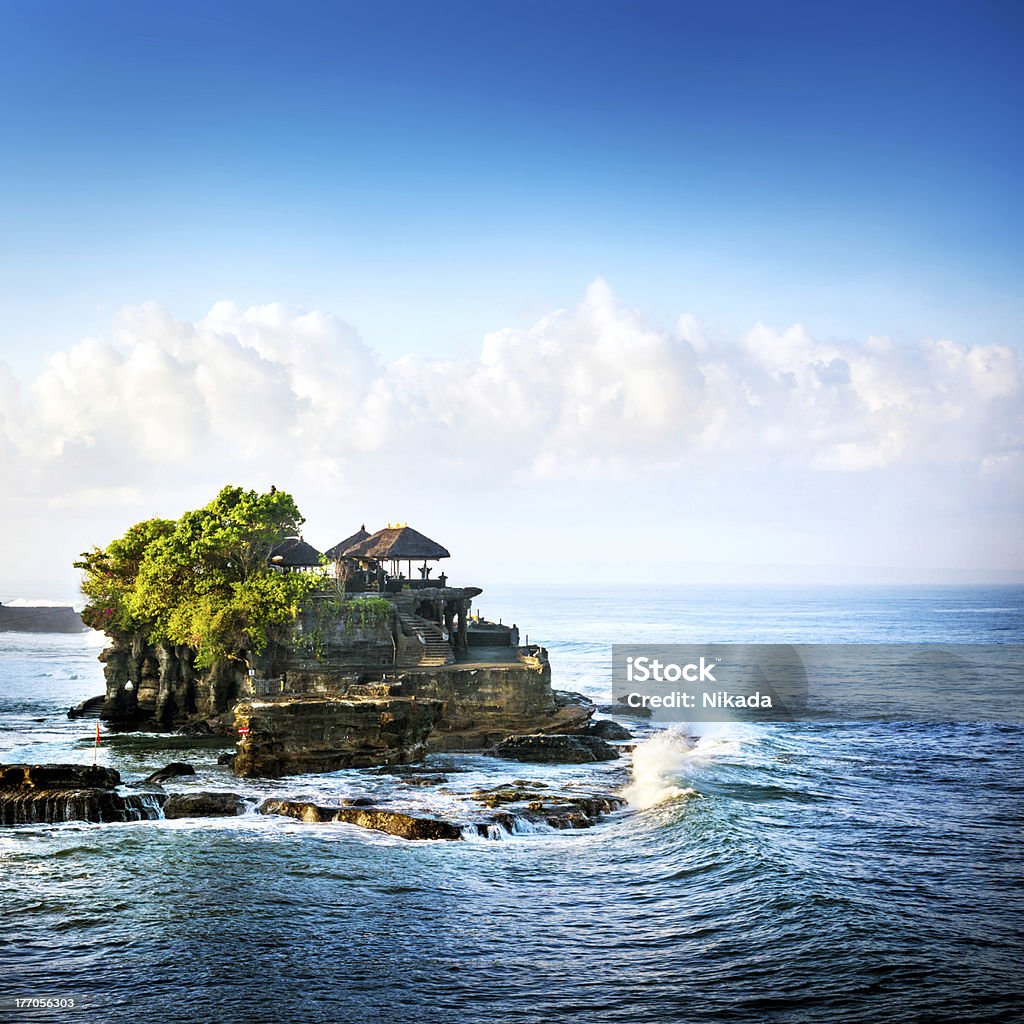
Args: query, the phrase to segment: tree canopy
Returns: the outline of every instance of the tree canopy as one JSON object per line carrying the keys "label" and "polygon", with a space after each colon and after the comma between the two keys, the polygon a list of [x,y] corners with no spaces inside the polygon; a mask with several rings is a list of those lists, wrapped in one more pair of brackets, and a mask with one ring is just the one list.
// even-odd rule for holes
{"label": "tree canopy", "polygon": [[267,562],[273,546],[285,536],[295,535],[304,521],[292,496],[275,489],[263,494],[228,485],[204,508],[186,512],[178,520],[152,519],[135,524],[122,537],[82,555],[74,566],[83,570],[82,590],[88,601],[82,617],[90,625],[112,635],[139,633],[151,642],[165,640],[195,648],[198,667],[206,667],[223,657],[235,657],[244,649],[264,650],[275,629],[293,623],[303,598],[316,586],[316,578],[304,573],[280,573]]}

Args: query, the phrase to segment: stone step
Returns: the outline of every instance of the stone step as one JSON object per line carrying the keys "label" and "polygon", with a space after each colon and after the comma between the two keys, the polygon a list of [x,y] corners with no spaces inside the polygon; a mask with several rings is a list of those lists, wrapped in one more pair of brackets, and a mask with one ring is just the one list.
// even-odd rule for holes
{"label": "stone step", "polygon": [[421,649],[417,664],[426,667],[442,666],[455,661],[451,646],[445,639],[439,627],[433,622],[411,613],[399,613],[399,620],[404,635],[417,637],[421,645]]}

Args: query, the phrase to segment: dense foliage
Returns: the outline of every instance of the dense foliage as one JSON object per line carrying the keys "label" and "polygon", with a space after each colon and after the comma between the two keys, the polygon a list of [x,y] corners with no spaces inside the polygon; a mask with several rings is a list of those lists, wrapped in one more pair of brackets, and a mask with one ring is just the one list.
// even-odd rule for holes
{"label": "dense foliage", "polygon": [[394,605],[387,598],[373,597],[352,599],[345,604],[345,623],[348,628],[374,626],[389,621],[394,611]]}
{"label": "dense foliage", "polygon": [[267,563],[272,548],[282,537],[296,534],[303,520],[291,495],[275,490],[262,494],[227,485],[206,507],[183,514],[178,520],[151,519],[132,526],[122,537],[83,555],[74,565],[84,571],[82,590],[89,601],[82,615],[88,624],[112,634],[141,633],[149,642],[164,640],[196,648],[198,665],[205,668],[221,657],[234,657],[247,648],[263,650],[276,627],[285,627],[295,620],[301,600],[318,584],[315,578],[303,573],[279,573]]}

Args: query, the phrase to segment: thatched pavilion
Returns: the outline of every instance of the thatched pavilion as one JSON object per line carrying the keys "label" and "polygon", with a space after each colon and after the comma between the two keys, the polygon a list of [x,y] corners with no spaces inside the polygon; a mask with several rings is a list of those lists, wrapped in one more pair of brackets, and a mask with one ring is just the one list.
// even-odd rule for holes
{"label": "thatched pavilion", "polygon": [[422,563],[418,570],[422,581],[427,582],[431,569],[427,563],[450,557],[450,552],[444,547],[405,524],[389,526],[351,545],[342,552],[343,557],[367,562],[388,563],[390,576],[396,577],[401,575],[401,564],[406,562],[407,570],[406,580],[412,580],[413,562]]}
{"label": "thatched pavilion", "polygon": [[337,561],[344,557],[348,549],[370,538],[370,534],[363,523],[358,531],[329,548],[324,553],[331,561]]}
{"label": "thatched pavilion", "polygon": [[305,571],[318,570],[322,568],[321,553],[302,538],[293,536],[284,538],[270,552],[269,561],[271,565],[284,571]]}

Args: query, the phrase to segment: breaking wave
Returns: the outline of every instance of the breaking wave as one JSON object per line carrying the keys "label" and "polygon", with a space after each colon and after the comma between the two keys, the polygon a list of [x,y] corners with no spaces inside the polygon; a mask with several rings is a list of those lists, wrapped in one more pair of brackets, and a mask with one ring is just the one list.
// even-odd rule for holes
{"label": "breaking wave", "polygon": [[642,810],[670,801],[700,795],[694,788],[679,785],[687,764],[698,758],[710,757],[735,749],[739,743],[738,736],[723,731],[726,727],[717,723],[684,724],[662,730],[636,746],[633,753],[632,781],[622,789],[622,794],[632,807]]}

